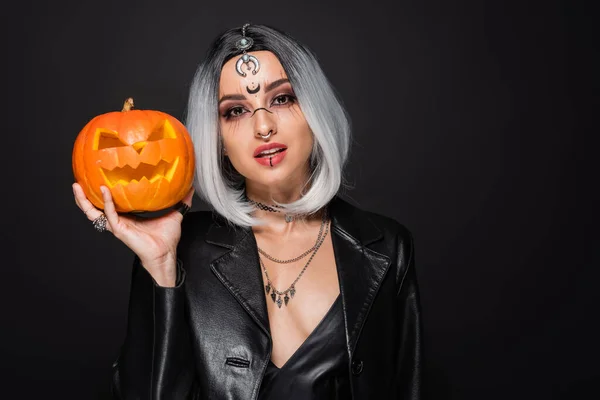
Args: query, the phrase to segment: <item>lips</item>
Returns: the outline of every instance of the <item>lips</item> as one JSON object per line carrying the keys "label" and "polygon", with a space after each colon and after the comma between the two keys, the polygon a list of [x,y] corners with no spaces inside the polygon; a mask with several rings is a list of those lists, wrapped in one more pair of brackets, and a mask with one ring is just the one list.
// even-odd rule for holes
{"label": "lips", "polygon": [[281,163],[284,159],[287,153],[287,150],[281,150],[283,151],[279,151],[274,154],[267,156],[257,157],[256,156],[255,161],[260,164],[267,167],[272,168]]}
{"label": "lips", "polygon": [[[260,156],[260,152],[261,153],[265,151],[276,149],[279,149],[284,150],[288,147],[280,143],[270,143],[257,147],[255,150],[253,155],[255,158]],[[277,154],[277,152],[273,152],[275,153],[269,155]]]}

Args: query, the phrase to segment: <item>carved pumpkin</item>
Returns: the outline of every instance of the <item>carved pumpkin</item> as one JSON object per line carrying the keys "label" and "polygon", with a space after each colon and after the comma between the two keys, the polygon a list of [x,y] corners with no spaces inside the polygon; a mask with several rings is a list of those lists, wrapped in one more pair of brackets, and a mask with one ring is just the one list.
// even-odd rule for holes
{"label": "carved pumpkin", "polygon": [[121,112],[111,112],[97,116],[87,123],[78,135],[74,144],[72,162],[75,179],[81,186],[87,197],[97,208],[104,209],[100,186],[105,185],[110,189],[117,212],[132,212],[159,211],[174,205],[186,195],[192,186],[194,173],[194,152],[190,137],[184,125],[175,118],[163,112],[151,110],[132,110],[133,100],[128,98]]}

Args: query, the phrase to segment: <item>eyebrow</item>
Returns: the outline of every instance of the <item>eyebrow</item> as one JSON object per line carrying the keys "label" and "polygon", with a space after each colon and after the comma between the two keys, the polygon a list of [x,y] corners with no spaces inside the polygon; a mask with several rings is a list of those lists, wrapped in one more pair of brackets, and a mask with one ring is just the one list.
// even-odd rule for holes
{"label": "eyebrow", "polygon": [[[268,84],[265,89],[265,93],[271,91],[280,86],[286,83],[289,83],[289,79],[285,78],[281,78]],[[241,94],[228,94],[230,95],[225,95],[219,100],[218,104],[220,105],[223,101],[230,100],[246,100],[245,96]]]}
{"label": "eyebrow", "polygon": [[285,78],[281,78],[267,85],[265,89],[265,92],[268,92],[286,83],[289,83],[289,79]]}
{"label": "eyebrow", "polygon": [[220,105],[223,101],[230,100],[246,100],[246,98],[244,95],[240,94],[232,94],[230,95],[225,95],[219,100],[218,104]]}

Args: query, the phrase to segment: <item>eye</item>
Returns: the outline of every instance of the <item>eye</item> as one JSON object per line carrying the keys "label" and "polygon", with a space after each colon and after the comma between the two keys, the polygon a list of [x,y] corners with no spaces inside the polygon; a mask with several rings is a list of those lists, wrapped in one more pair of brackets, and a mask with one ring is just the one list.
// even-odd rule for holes
{"label": "eye", "polygon": [[108,148],[122,147],[129,146],[128,144],[123,142],[119,137],[119,134],[115,131],[100,129],[98,129],[95,136],[94,149],[96,150],[100,150]]}
{"label": "eye", "polygon": [[235,106],[227,110],[223,115],[223,117],[227,119],[234,118],[238,117],[245,113],[245,111],[243,107],[239,106]]}
{"label": "eye", "polygon": [[273,105],[286,105],[291,104],[295,102],[295,97],[289,94],[281,94],[283,95],[279,95],[273,99]]}

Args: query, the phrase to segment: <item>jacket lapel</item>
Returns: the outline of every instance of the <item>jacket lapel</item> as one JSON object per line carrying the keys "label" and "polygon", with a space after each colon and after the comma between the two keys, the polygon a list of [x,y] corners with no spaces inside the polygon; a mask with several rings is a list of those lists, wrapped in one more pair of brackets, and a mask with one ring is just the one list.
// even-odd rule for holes
{"label": "jacket lapel", "polygon": [[[374,298],[390,264],[390,258],[365,247],[383,238],[381,231],[377,228],[364,212],[336,196],[330,203],[331,228],[332,240],[344,310],[346,335],[350,357],[353,355],[357,340]],[[206,237],[206,242],[219,246],[223,249],[211,263],[211,268],[218,278],[267,335],[270,335],[268,316],[256,241],[250,228],[233,228],[220,219],[221,223],[213,224]]]}
{"label": "jacket lapel", "polygon": [[266,334],[270,337],[267,308],[263,290],[263,284],[260,266],[258,258],[258,250],[254,235],[249,228],[231,227],[224,222],[220,225],[212,225],[206,237],[206,242],[230,249],[223,254],[222,253],[210,263],[213,272]]}
{"label": "jacket lapel", "polygon": [[381,231],[377,228],[365,212],[337,197],[331,202],[332,239],[344,309],[346,333],[349,354],[352,359],[358,338],[377,292],[388,270],[390,263],[389,257],[371,250],[367,246],[383,238]]}

